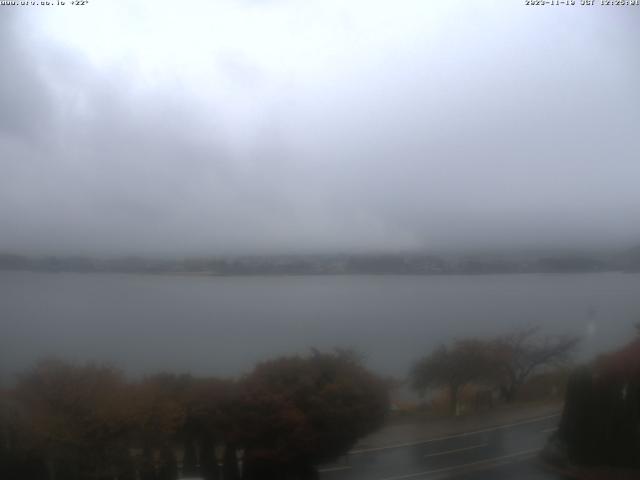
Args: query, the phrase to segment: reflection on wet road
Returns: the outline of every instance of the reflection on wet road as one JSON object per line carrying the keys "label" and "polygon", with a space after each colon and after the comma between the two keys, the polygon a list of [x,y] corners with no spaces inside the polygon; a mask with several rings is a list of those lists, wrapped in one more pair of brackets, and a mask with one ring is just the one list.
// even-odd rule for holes
{"label": "reflection on wet road", "polygon": [[450,478],[474,480],[490,479],[547,480],[562,478],[557,475],[543,469],[537,459],[537,455],[556,425],[560,416],[552,415],[522,422],[439,438],[426,441],[353,451],[339,463],[320,468],[322,480],[389,480],[422,479],[428,480]]}

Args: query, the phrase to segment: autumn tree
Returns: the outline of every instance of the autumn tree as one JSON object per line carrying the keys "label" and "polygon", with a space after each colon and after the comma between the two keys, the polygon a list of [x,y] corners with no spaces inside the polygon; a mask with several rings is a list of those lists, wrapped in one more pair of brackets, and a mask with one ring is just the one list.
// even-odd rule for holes
{"label": "autumn tree", "polygon": [[42,470],[44,465],[39,458],[33,458],[29,444],[23,422],[24,418],[9,391],[0,391],[0,478],[42,478],[44,475]]}
{"label": "autumn tree", "polygon": [[19,380],[14,393],[16,403],[24,413],[24,427],[30,442],[30,449],[40,452],[47,466],[48,478],[52,480],[59,478],[112,477],[116,475],[125,478],[128,458],[125,384],[120,372],[108,367],[92,365],[75,365],[54,359],[50,359],[39,363]]}
{"label": "autumn tree", "polygon": [[564,335],[548,336],[541,336],[539,326],[528,326],[519,329],[490,341],[487,346],[491,354],[495,375],[495,380],[498,385],[501,395],[505,401],[512,402],[516,400],[518,392],[521,387],[531,375],[546,367],[555,366],[561,366],[568,361],[579,343],[579,338],[575,336]]}
{"label": "autumn tree", "polygon": [[197,475],[207,479],[219,478],[214,446],[224,443],[224,477],[230,480],[237,478],[236,447],[246,449],[246,478],[268,479],[285,473],[291,479],[313,477],[314,465],[346,452],[356,440],[378,426],[389,408],[386,383],[363,368],[354,356],[344,352],[329,354],[316,352],[306,357],[287,357],[258,365],[251,374],[239,381],[229,381],[212,378],[196,378],[189,375],[157,374],[134,382],[126,381],[119,371],[105,366],[73,364],[58,360],[42,361],[21,377],[9,397],[0,396],[0,478],[28,478],[32,480],[62,480],[106,479],[175,480],[181,467],[184,475]]}
{"label": "autumn tree", "polygon": [[186,416],[186,400],[192,380],[191,376],[162,373],[147,377],[131,386],[129,399],[132,418],[132,431],[134,442],[145,449],[160,449],[170,444],[175,435],[184,427]]}
{"label": "autumn tree", "polygon": [[[214,478],[216,471],[216,464],[214,450],[215,445],[226,439],[226,434],[231,428],[231,416],[229,411],[234,400],[233,395],[235,387],[235,382],[227,380],[214,378],[199,378],[193,380],[184,401],[185,409],[185,422],[178,435],[180,443],[184,448],[184,465],[183,472],[185,476],[199,474],[205,478]],[[200,472],[196,471],[196,451],[199,452]],[[231,478],[228,474],[225,478]]]}
{"label": "autumn tree", "polygon": [[[228,405],[233,401],[232,394],[234,382],[213,378],[197,378],[187,374],[160,373],[146,377],[130,387],[130,410],[132,415],[131,430],[131,442],[137,452],[136,461],[139,470],[144,474],[157,469],[172,471],[182,466],[183,475],[193,475],[200,474],[207,478],[211,477],[216,469],[213,463],[213,447],[216,442],[223,439],[229,427]],[[196,469],[198,463],[201,471]]]}
{"label": "autumn tree", "polygon": [[629,468],[629,478],[638,478],[632,474],[640,469],[640,431],[638,427],[640,420],[640,339],[636,338],[623,348],[601,356],[590,364],[574,371],[569,381],[562,416],[557,433],[551,440],[544,453],[548,461],[570,462],[577,465],[619,467]]}
{"label": "autumn tree", "polygon": [[458,340],[450,346],[442,345],[415,363],[410,372],[410,379],[413,389],[422,395],[428,390],[434,388],[447,388],[450,396],[450,414],[455,415],[458,410],[458,400],[461,389],[469,383],[482,380],[488,377],[490,366],[488,353],[485,342],[477,340]]}
{"label": "autumn tree", "polygon": [[387,387],[383,381],[365,369],[354,356],[346,352],[326,353],[314,352],[308,356],[285,357],[259,364],[241,383],[232,415],[234,428],[229,434],[230,443],[246,447],[247,477],[252,478],[315,478],[314,465],[334,459],[346,453],[359,438],[380,426],[388,410],[389,402]]}

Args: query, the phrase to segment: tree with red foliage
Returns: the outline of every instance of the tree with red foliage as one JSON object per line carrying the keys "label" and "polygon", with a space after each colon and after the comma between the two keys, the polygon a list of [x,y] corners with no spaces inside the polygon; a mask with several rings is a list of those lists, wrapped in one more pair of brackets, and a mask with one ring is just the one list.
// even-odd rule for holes
{"label": "tree with red foliage", "polygon": [[637,338],[621,349],[614,353],[602,355],[596,362],[596,373],[604,380],[619,379],[627,382],[631,382],[640,380],[640,338]]}
{"label": "tree with red foliage", "polygon": [[635,339],[626,346],[615,352],[601,356],[591,366],[582,368],[574,373],[569,382],[564,409],[557,436],[553,441],[566,446],[568,461],[580,465],[631,468],[640,469],[640,339]]}
{"label": "tree with red foliage", "polygon": [[232,444],[246,447],[247,478],[282,478],[302,479],[315,477],[314,465],[334,459],[346,453],[359,438],[380,426],[389,408],[388,390],[385,382],[368,371],[349,352],[323,353],[315,351],[308,357],[285,357],[259,364],[241,383],[232,414],[234,428],[228,436]]}
{"label": "tree with red foliage", "polygon": [[224,442],[227,447],[224,456],[225,478],[237,478],[236,446],[246,449],[244,478],[269,479],[284,473],[291,479],[313,477],[314,465],[345,453],[357,439],[379,425],[388,410],[388,397],[385,383],[366,370],[348,353],[323,354],[317,352],[307,357],[286,357],[261,364],[239,383],[210,378],[199,379],[186,375],[161,374],[128,383],[119,371],[108,367],[92,365],[77,365],[57,360],[43,361],[21,378],[14,390],[0,399],[2,409],[0,419],[0,470],[3,478],[29,478],[33,480],[52,480],[111,479],[174,480],[182,466],[184,474],[199,475],[206,479],[216,478],[220,472],[214,458],[215,445]]}

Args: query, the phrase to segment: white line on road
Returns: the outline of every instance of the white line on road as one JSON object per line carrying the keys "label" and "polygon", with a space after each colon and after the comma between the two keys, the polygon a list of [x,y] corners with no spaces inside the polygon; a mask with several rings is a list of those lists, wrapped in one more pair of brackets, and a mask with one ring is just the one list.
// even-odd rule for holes
{"label": "white line on road", "polygon": [[514,423],[501,425],[479,430],[457,434],[430,439],[412,442],[390,445],[386,446],[360,449],[350,451],[349,454],[354,455],[391,449],[415,446],[451,439],[464,437],[481,433],[485,433],[507,428],[534,423],[542,421],[559,416],[560,412],[554,414]]}
{"label": "white line on road", "polygon": [[546,433],[555,432],[557,429],[557,427],[552,427],[554,428],[550,428],[542,430],[541,433]]}
{"label": "white line on road", "polygon": [[536,454],[540,449],[530,449],[514,453],[484,460],[437,469],[391,477],[387,477],[381,480],[400,480],[444,473],[459,470],[463,470],[472,467],[476,467],[484,465],[491,466],[492,462],[495,466],[499,466],[507,461],[517,457],[523,457],[519,460],[524,460]]}
{"label": "white line on road", "polygon": [[484,447],[488,445],[487,443],[484,443],[480,444],[466,447],[449,450],[440,452],[433,453],[425,455],[424,457],[427,458],[445,455],[464,451],[480,448]]}
{"label": "white line on road", "polygon": [[318,472],[323,473],[331,472],[340,471],[351,469],[351,466],[341,466],[337,467],[331,467],[319,469],[318,468]]}

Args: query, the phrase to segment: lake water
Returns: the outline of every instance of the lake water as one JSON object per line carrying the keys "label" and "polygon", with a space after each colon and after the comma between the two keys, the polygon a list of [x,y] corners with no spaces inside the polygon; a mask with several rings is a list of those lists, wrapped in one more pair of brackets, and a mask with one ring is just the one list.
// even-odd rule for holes
{"label": "lake water", "polygon": [[413,361],[436,345],[458,337],[492,335],[526,323],[538,323],[548,332],[586,335],[579,355],[584,358],[627,342],[635,334],[631,324],[640,320],[640,275],[616,273],[455,276],[348,276],[210,277],[92,274],[46,274],[22,272],[0,272],[0,372],[6,380],[44,355],[61,355],[70,359],[106,361],[137,374],[160,370],[189,371],[197,374],[236,375],[248,370],[257,361],[276,355],[307,351],[311,348],[354,347],[365,355],[367,365],[383,374],[404,375]]}

